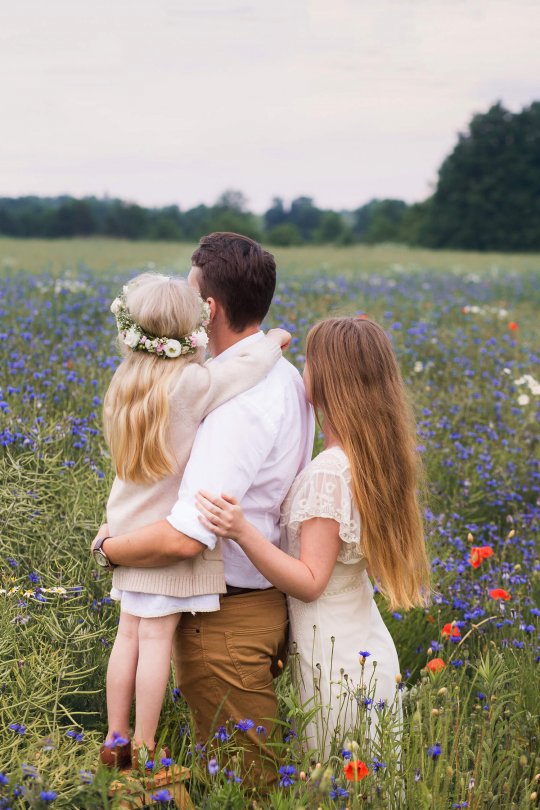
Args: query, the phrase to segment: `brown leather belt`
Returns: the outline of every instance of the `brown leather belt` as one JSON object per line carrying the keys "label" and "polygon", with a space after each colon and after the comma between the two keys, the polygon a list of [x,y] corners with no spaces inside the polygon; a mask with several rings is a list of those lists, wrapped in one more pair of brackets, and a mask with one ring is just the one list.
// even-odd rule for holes
{"label": "brown leather belt", "polygon": [[222,596],[233,596],[251,593],[257,592],[262,589],[255,589],[236,587],[238,586],[226,585],[226,593],[222,594]]}

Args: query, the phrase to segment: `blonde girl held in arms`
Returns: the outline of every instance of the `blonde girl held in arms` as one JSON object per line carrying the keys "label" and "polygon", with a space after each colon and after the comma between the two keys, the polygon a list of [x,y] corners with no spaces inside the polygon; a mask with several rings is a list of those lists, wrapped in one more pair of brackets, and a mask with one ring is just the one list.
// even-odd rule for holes
{"label": "blonde girl held in arms", "polygon": [[[420,471],[414,423],[393,349],[382,328],[369,320],[354,318],[333,318],[315,325],[308,334],[304,378],[307,395],[320,418],[326,447],[297,477],[282,508],[282,548],[274,547],[244,519],[240,506],[231,497],[201,491],[197,499],[202,522],[219,536],[233,538],[265,577],[289,596],[289,617],[300,694],[308,709],[318,708],[306,729],[308,748],[328,757],[333,739],[341,743],[355,720],[359,690],[366,696],[363,707],[371,712],[371,737],[376,732],[378,712],[389,706],[400,717],[400,703],[396,688],[399,665],[395,646],[376,605],[369,576],[374,579],[393,610],[425,605],[429,595],[429,571],[418,492]],[[348,706],[340,705],[345,683],[351,696]]]}
{"label": "blonde girl held in arms", "polygon": [[[107,522],[111,536],[167,518],[174,504],[199,424],[210,411],[261,381],[281,357],[281,348],[291,339],[288,333],[278,329],[224,362],[203,364],[210,310],[196,290],[180,279],[145,273],[130,282],[110,307],[116,318],[123,358],[111,381],[104,403],[104,428],[116,474],[107,505]],[[117,635],[110,657],[107,674],[108,734],[99,756],[105,765],[121,767],[137,762],[139,749],[144,744],[149,760],[155,756],[156,732],[170,669],[172,638],[182,613],[219,610],[219,594],[226,589],[220,544],[170,566],[147,568],[114,567],[112,597],[120,602],[121,611]],[[129,733],[130,711],[134,695],[137,701],[133,745]],[[107,566],[107,557],[94,549],[95,560]]]}

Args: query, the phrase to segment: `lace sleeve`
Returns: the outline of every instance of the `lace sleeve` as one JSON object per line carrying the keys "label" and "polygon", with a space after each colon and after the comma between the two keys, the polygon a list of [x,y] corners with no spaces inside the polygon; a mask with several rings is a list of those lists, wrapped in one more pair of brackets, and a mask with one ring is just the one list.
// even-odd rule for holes
{"label": "lace sleeve", "polygon": [[360,519],[357,511],[353,506],[350,489],[344,470],[313,468],[305,478],[295,493],[289,508],[289,513],[284,515],[288,530],[294,537],[299,537],[302,523],[314,517],[334,519],[339,525],[339,535],[343,544],[338,557],[338,562],[357,562],[362,556],[360,545]]}

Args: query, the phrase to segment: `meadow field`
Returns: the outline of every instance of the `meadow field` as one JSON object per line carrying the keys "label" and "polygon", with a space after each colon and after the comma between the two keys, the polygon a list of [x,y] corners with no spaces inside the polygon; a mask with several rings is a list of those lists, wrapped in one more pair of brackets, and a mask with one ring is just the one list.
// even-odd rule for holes
{"label": "meadow field", "polygon": [[[358,727],[325,763],[303,754],[300,742],[305,713],[296,698],[287,667],[277,682],[284,731],[278,787],[262,797],[241,781],[242,727],[234,723],[203,747],[193,739],[187,709],[172,680],[162,717],[163,738],[170,744],[174,761],[191,769],[190,795],[197,808],[414,808],[418,810],[529,808],[537,805],[540,792],[539,699],[540,568],[537,543],[540,514],[539,414],[540,406],[540,256],[433,252],[396,246],[276,249],[280,282],[267,324],[284,326],[294,334],[289,358],[301,369],[305,333],[312,323],[331,314],[367,314],[382,324],[392,339],[417,413],[419,450],[427,472],[425,519],[433,572],[433,599],[429,609],[391,615],[377,598],[398,647],[405,721],[399,765],[384,720],[376,757],[365,755],[361,730],[379,708],[366,699],[358,702]],[[145,269],[186,274],[194,245],[82,240],[48,242],[0,239],[0,590],[0,808],[114,808],[107,794],[112,775],[95,764],[106,723],[103,680],[119,612],[109,596],[110,578],[96,571],[88,547],[102,518],[112,475],[100,424],[101,399],[118,360],[110,303],[125,281]],[[365,762],[368,775],[349,780],[357,761]]]}

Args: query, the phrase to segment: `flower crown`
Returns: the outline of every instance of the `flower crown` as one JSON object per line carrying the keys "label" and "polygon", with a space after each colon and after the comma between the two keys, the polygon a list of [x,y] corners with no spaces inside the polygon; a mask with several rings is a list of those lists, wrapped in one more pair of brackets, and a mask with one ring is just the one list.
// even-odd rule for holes
{"label": "flower crown", "polygon": [[201,347],[205,347],[208,343],[208,335],[206,329],[210,320],[210,309],[207,303],[200,299],[201,311],[200,324],[196,331],[179,339],[153,336],[145,332],[143,328],[133,320],[126,303],[127,286],[124,286],[122,293],[113,301],[110,308],[116,319],[116,323],[120,338],[126,345],[134,351],[145,351],[166,358],[174,358],[194,352]]}

